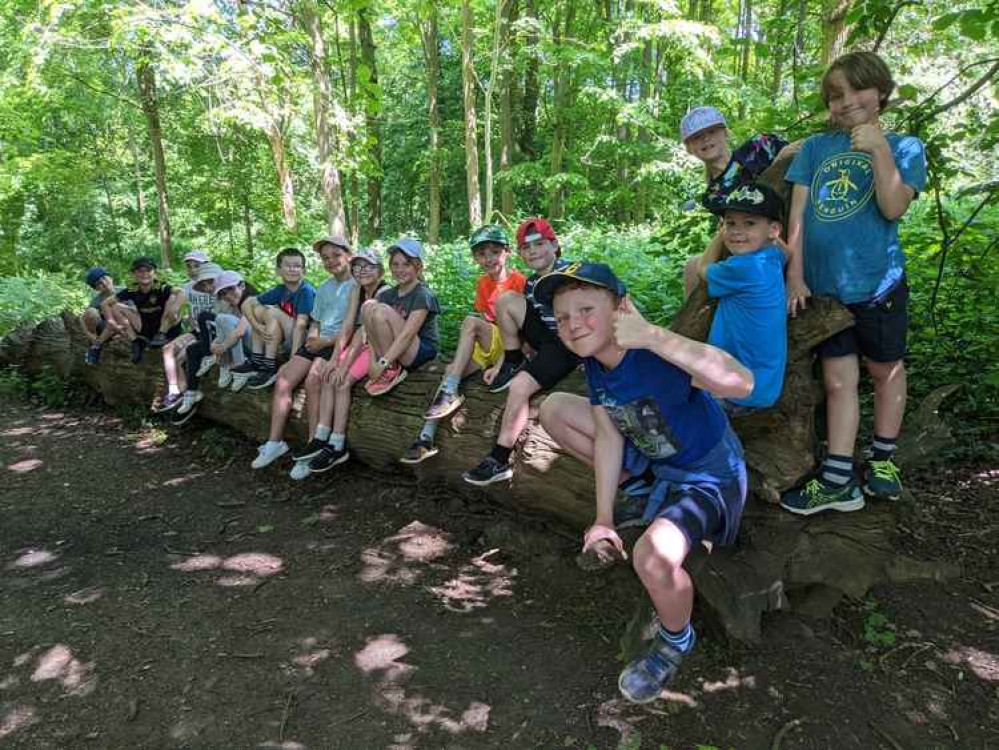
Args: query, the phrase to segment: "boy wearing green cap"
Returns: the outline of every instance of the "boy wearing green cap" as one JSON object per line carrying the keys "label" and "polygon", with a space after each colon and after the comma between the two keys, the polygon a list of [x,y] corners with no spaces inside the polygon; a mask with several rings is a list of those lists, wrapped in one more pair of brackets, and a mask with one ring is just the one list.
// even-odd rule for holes
{"label": "boy wearing green cap", "polygon": [[507,269],[510,253],[509,240],[505,231],[497,225],[489,224],[479,228],[470,236],[469,243],[475,262],[484,273],[478,280],[473,310],[478,314],[467,315],[462,324],[459,341],[452,361],[446,370],[444,379],[426,413],[426,421],[417,439],[406,451],[400,461],[409,464],[416,464],[437,454],[433,441],[439,422],[456,411],[464,401],[464,396],[459,393],[460,381],[478,370],[483,370],[483,379],[488,383],[503,360],[504,348],[500,329],[496,322],[496,300],[509,290],[522,294],[527,280],[519,271]]}

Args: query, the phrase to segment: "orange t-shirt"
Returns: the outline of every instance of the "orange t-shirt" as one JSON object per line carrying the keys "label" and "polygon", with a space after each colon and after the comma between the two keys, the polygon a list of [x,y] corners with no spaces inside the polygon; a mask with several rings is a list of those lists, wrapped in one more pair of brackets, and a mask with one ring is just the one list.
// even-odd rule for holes
{"label": "orange t-shirt", "polygon": [[485,319],[490,322],[495,322],[495,302],[504,291],[513,291],[523,294],[527,278],[517,270],[510,270],[506,280],[502,282],[496,282],[490,275],[485,274],[479,278],[473,308],[482,314]]}

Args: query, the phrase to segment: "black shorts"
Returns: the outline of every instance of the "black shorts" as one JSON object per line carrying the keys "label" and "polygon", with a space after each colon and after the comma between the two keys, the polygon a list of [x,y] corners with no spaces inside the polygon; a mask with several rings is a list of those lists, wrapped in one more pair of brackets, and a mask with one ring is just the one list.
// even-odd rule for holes
{"label": "black shorts", "polygon": [[328,361],[332,356],[334,348],[333,346],[325,347],[314,353],[308,350],[304,344],[300,346],[295,356],[301,357],[311,362],[318,358],[321,358]]}
{"label": "black shorts", "polygon": [[835,335],[820,344],[816,350],[820,358],[831,358],[855,355],[861,355],[870,361],[886,363],[902,360],[907,350],[908,308],[909,290],[904,278],[882,301],[875,303],[865,303],[847,306],[855,318],[854,326]]}
{"label": "black shorts", "polygon": [[[142,328],[140,330],[139,335],[147,339],[153,338],[159,331],[160,319],[148,321],[144,319]],[[168,342],[180,336],[183,332],[183,324],[177,323],[164,334]]]}
{"label": "black shorts", "polygon": [[525,366],[524,371],[531,375],[542,389],[549,389],[558,383],[578,366],[580,360],[569,351],[555,333],[545,325],[532,305],[528,301],[524,324],[521,331],[524,339],[536,352]]}

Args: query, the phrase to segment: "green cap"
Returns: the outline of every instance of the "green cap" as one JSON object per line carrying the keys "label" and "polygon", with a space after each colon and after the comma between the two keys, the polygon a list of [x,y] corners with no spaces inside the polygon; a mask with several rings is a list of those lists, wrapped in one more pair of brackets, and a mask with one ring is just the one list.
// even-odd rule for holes
{"label": "green cap", "polygon": [[486,224],[474,231],[470,237],[469,242],[469,246],[473,250],[480,244],[487,242],[493,242],[505,246],[509,246],[509,240],[507,235],[503,228],[494,224]]}

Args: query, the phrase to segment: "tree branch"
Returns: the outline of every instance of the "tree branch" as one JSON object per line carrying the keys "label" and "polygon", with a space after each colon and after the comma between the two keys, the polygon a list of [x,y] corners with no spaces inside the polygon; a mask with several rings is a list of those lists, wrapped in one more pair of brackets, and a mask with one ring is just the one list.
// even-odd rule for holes
{"label": "tree branch", "polygon": [[55,64],[56,68],[67,77],[73,80],[91,90],[102,95],[111,97],[120,101],[136,109],[141,110],[141,104],[132,100],[115,92],[102,89],[91,84],[76,75],[61,65]]}
{"label": "tree branch", "polygon": [[871,51],[876,53],[885,39],[890,29],[896,18],[902,9],[907,6],[921,5],[920,0],[901,0],[896,5],[879,35]]}
{"label": "tree branch", "polygon": [[[924,99],[903,123],[913,122],[912,130],[917,131],[926,121],[950,109],[966,100],[987,84],[999,71],[999,58],[989,58],[972,63],[962,68],[954,76]],[[949,101],[934,108],[925,114],[919,115],[919,109],[935,97],[964,73],[972,68],[991,63],[992,67],[967,89],[956,97]]]}

